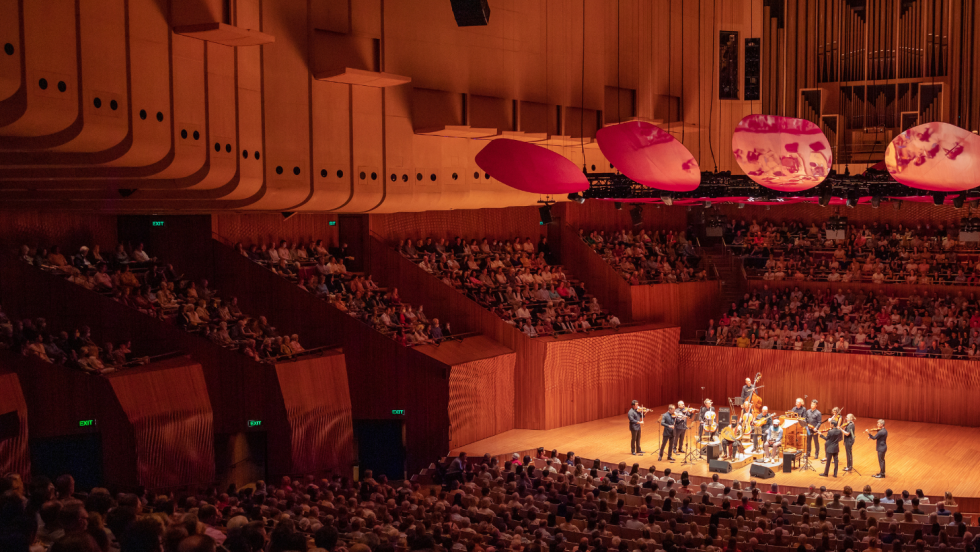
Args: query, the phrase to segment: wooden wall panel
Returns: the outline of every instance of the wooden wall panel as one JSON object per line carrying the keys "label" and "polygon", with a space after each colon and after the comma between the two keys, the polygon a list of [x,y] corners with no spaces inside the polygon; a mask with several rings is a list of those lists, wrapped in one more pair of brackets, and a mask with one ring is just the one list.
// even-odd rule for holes
{"label": "wooden wall panel", "polygon": [[563,202],[555,206],[555,213],[559,215],[563,224],[570,226],[577,231],[580,227],[588,232],[603,229],[606,233],[627,229],[639,230],[644,228],[647,232],[671,230],[676,232],[686,229],[688,212],[685,206],[663,206],[645,205],[643,211],[643,225],[634,227],[631,217],[629,204],[624,204],[622,210],[616,210],[613,201],[589,200],[582,204],[571,202]]}
{"label": "wooden wall panel", "polygon": [[[748,280],[749,290],[760,290],[767,286],[772,290],[791,289],[798,287],[802,290],[821,291],[831,291],[835,293],[838,289],[860,291],[867,293],[882,293],[899,297],[908,297],[914,293],[922,294],[926,293],[943,295],[954,295],[958,293],[962,293],[967,296],[978,292],[976,286],[962,286],[935,284],[927,285],[894,283],[890,284],[876,284],[869,282],[850,283],[836,282],[798,282],[790,280],[768,282],[763,280]],[[720,316],[722,310],[727,310],[725,305],[718,305],[711,313],[715,316]],[[706,327],[706,323],[701,327]]]}
{"label": "wooden wall panel", "polygon": [[971,361],[858,355],[768,350],[690,345],[681,345],[677,364],[680,377],[678,397],[692,403],[702,396],[700,387],[705,386],[704,397],[713,399],[716,404],[726,405],[728,397],[739,397],[745,377],[753,377],[759,371],[762,375],[760,396],[771,411],[781,412],[790,409],[796,397],[818,400],[820,410],[827,413],[835,405],[858,416],[858,429],[870,428],[878,418],[980,427],[980,411],[974,407],[980,386],[980,363]]}
{"label": "wooden wall panel", "polygon": [[330,222],[337,223],[338,217],[332,214],[312,214],[298,213],[286,220],[280,213],[215,213],[211,215],[213,233],[229,244],[242,243],[246,248],[253,244],[260,245],[264,243],[271,244],[283,240],[309,243],[321,238],[326,247],[337,246],[339,227],[335,225],[331,227]]}
{"label": "wooden wall panel", "polygon": [[717,205],[709,212],[723,215],[731,219],[762,222],[801,221],[806,223],[815,222],[818,226],[824,223],[830,216],[838,214],[847,217],[849,225],[868,225],[889,223],[893,228],[900,224],[913,227],[917,224],[930,224],[934,229],[938,224],[951,225],[959,225],[960,219],[968,215],[965,210],[957,209],[951,205],[937,206],[930,202],[910,201],[902,201],[900,210],[895,210],[890,204],[884,203],[877,209],[865,204],[846,209],[823,208],[816,204],[804,203],[781,205],[771,209],[761,206],[746,205],[740,209],[734,204]]}
{"label": "wooden wall panel", "polygon": [[713,318],[719,307],[720,293],[720,283],[716,280],[676,284],[662,284],[630,286],[631,307],[634,321],[658,322],[681,326],[682,338],[694,337],[696,330],[706,327],[708,319]]}
{"label": "wooden wall panel", "polygon": [[623,277],[587,244],[579,238],[576,229],[564,224],[560,228],[560,255],[563,263],[575,277],[585,282],[588,291],[596,296],[603,308],[617,315],[624,322],[638,321],[633,311],[631,286]]}
{"label": "wooden wall panel", "polygon": [[188,485],[206,485],[213,481],[215,473],[213,421],[211,407],[201,365],[188,359],[178,359],[163,365],[119,372],[109,376],[108,380],[133,429],[139,483],[151,489],[157,489]]}
{"label": "wooden wall panel", "polygon": [[514,428],[514,370],[516,359],[516,353],[508,353],[451,366],[449,377],[449,394],[450,448],[456,448],[509,430]]}
{"label": "wooden wall panel", "polygon": [[24,244],[49,248],[53,245],[59,245],[66,257],[76,252],[81,245],[91,246],[98,244],[104,252],[111,252],[117,243],[116,220],[115,215],[102,215],[90,213],[26,210],[6,211],[0,217],[0,247],[4,250],[14,250]]}
{"label": "wooden wall panel", "polygon": [[634,398],[645,405],[664,404],[677,394],[676,364],[679,328],[666,328],[548,342],[544,367],[546,414],[546,425],[549,429],[598,419],[625,413]]}
{"label": "wooden wall panel", "polygon": [[310,359],[278,364],[275,368],[282,394],[291,433],[292,469],[294,473],[305,474],[328,472],[346,474],[354,458],[351,404],[344,354],[331,354]]}
{"label": "wooden wall panel", "polygon": [[17,374],[6,369],[0,369],[0,414],[16,411],[19,419],[17,435],[0,440],[0,470],[4,473],[18,473],[24,481],[29,480],[31,466],[28,443],[29,436],[28,415],[28,407]]}
{"label": "wooden wall panel", "polygon": [[529,237],[537,244],[538,237],[547,231],[541,223],[537,207],[511,207],[500,209],[486,209],[429,211],[414,213],[399,213],[371,215],[371,231],[387,243],[409,238],[416,239],[430,237],[452,239],[460,235],[464,240],[485,238],[493,239],[522,238]]}

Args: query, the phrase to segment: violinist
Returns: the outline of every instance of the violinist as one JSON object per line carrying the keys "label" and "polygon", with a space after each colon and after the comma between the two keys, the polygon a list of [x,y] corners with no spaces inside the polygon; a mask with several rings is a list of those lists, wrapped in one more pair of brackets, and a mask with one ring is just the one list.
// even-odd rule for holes
{"label": "violinist", "polygon": [[689,412],[684,401],[678,401],[675,411],[674,441],[674,452],[682,454],[686,451],[683,450],[684,444],[684,439],[687,429],[687,420]]}
{"label": "violinist", "polygon": [[631,404],[631,408],[628,412],[629,425],[631,434],[631,454],[635,455],[643,452],[640,446],[640,439],[643,420],[643,416],[646,410],[640,406],[637,400],[633,400]]}
{"label": "violinist", "polygon": [[818,431],[818,436],[826,441],[825,449],[826,459],[826,464],[825,471],[819,476],[828,478],[831,462],[834,466],[834,477],[837,478],[839,444],[843,437],[842,432],[838,427],[836,419],[830,419],[830,428],[825,436]]}
{"label": "violinist", "polygon": [[853,461],[852,448],[855,441],[855,418],[853,414],[847,414],[842,430],[843,436],[843,440],[845,448],[847,464],[843,471],[848,472],[853,470]]}
{"label": "violinist", "polygon": [[876,447],[880,468],[880,472],[872,477],[876,478],[885,478],[885,455],[887,451],[887,439],[888,433],[884,426],[886,422],[882,419],[878,419],[876,430],[865,430],[868,435],[869,439],[876,440]]}
{"label": "violinist", "polygon": [[675,411],[675,405],[668,405],[668,411],[663,414],[660,421],[663,431],[662,441],[659,453],[658,461],[662,461],[665,446],[667,447],[668,461],[673,463],[672,453],[675,443],[674,435],[675,421],[674,415]]}

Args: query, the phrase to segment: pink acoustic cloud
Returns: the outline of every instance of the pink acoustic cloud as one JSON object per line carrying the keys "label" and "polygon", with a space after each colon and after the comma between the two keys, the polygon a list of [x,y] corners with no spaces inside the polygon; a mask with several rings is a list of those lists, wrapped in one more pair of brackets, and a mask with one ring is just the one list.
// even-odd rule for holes
{"label": "pink acoustic cloud", "polygon": [[886,149],[885,160],[886,168],[895,180],[910,187],[924,190],[953,192],[971,189],[980,185],[980,137],[967,130],[943,122],[933,122],[914,127],[897,136]]}
{"label": "pink acoustic cloud", "polygon": [[477,165],[487,173],[501,182],[518,190],[539,194],[564,194],[584,191],[589,188],[589,183],[582,169],[558,153],[537,145],[515,140],[502,138],[490,141],[475,157]]}
{"label": "pink acoustic cloud", "polygon": [[738,164],[749,177],[758,184],[778,191],[797,192],[815,187],[827,177],[832,166],[833,158],[829,142],[817,126],[807,120],[769,115],[752,114],[742,119],[736,127],[732,139],[733,153]]}
{"label": "pink acoustic cloud", "polygon": [[623,174],[641,185],[667,191],[687,192],[696,189],[700,183],[700,169],[692,154],[678,141],[666,131],[650,123],[638,121],[634,121],[601,128],[597,133],[596,140],[605,157]]}

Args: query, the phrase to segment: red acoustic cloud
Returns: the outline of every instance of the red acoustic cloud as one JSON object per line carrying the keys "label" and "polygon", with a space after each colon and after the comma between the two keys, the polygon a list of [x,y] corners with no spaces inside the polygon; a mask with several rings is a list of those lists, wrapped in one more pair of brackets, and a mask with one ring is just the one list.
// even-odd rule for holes
{"label": "red acoustic cloud", "polygon": [[623,174],[641,185],[667,191],[687,192],[696,189],[700,183],[700,169],[692,154],[678,141],[666,131],[650,123],[634,121],[601,128],[597,133],[596,139],[601,150],[607,159]]}
{"label": "red acoustic cloud", "polygon": [[933,122],[914,127],[897,136],[886,149],[885,160],[886,168],[895,180],[910,187],[923,190],[952,192],[972,189],[980,184],[980,137],[964,129],[943,122]]}
{"label": "red acoustic cloud", "polygon": [[500,138],[490,141],[475,157],[477,165],[483,170],[499,181],[518,190],[539,194],[564,194],[584,191],[589,188],[589,183],[582,169],[561,155],[543,147],[520,141]]}
{"label": "red acoustic cloud", "polygon": [[736,127],[732,139],[733,153],[739,165],[752,180],[761,185],[775,190],[793,192],[806,190],[815,187],[827,177],[832,166],[833,158],[829,142],[817,126],[811,122],[801,119],[755,114],[743,118]]}

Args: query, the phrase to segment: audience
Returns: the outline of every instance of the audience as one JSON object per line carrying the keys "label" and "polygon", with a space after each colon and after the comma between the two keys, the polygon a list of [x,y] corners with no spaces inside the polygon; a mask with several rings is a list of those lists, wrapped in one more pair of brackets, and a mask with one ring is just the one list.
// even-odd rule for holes
{"label": "audience", "polygon": [[458,236],[449,244],[444,239],[402,240],[397,247],[398,252],[447,285],[463,293],[530,337],[551,336],[561,334],[587,332],[605,328],[617,328],[620,324],[618,317],[603,310],[597,299],[587,293],[583,283],[569,277],[556,261],[546,237],[541,236],[536,245],[529,237],[506,240],[476,239],[465,240]]}
{"label": "audience", "polygon": [[589,469],[577,457],[572,465],[554,457],[501,462],[488,454],[474,462],[463,454],[413,481],[392,481],[367,469],[358,482],[342,476],[282,478],[277,486],[260,480],[247,486],[165,494],[112,493],[104,487],[78,492],[71,476],[60,476],[54,483],[39,475],[26,484],[14,473],[0,480],[0,549],[16,552],[43,551],[191,552],[225,550],[229,552],[398,552],[410,550],[446,552],[564,552],[747,551],[879,550],[882,542],[895,550],[978,550],[966,516],[947,510],[943,501],[922,515],[902,510],[901,504],[885,504],[868,486],[856,501],[846,487],[843,496],[826,491],[805,494],[762,493],[755,482],[715,481],[695,494],[686,471],[677,483],[669,471],[642,470],[639,465]]}
{"label": "audience", "polygon": [[[164,321],[170,321],[186,331],[200,335],[223,347],[236,350],[258,361],[270,363],[291,358],[307,350],[300,345],[298,336],[280,336],[275,327],[270,325],[263,315],[256,318],[243,314],[235,297],[223,301],[210,287],[207,280],[194,281],[177,272],[172,264],[164,264],[148,254],[141,243],[129,251],[120,243],[110,259],[104,259],[99,252],[99,247],[81,247],[70,264],[60,264],[63,257],[48,255],[44,256],[25,245],[20,248],[20,259],[43,270],[64,273],[70,281],[87,289],[110,296],[113,300]],[[58,252],[55,245],[50,251]]]}
{"label": "audience", "polygon": [[631,285],[699,281],[707,279],[707,270],[699,267],[701,259],[692,243],[687,238],[684,232],[668,232],[662,236],[658,230],[651,235],[642,229],[635,235],[632,229],[618,231],[607,236],[604,231],[594,231],[590,233],[580,229],[579,237],[599,254],[605,261],[622,274]]}
{"label": "audience", "polygon": [[387,289],[379,287],[373,280],[372,276],[348,271],[344,262],[353,259],[346,244],[328,251],[319,239],[307,246],[280,240],[279,247],[252,245],[247,252],[241,244],[235,244],[236,251],[294,283],[301,289],[322,298],[335,307],[405,346],[436,344],[453,337],[449,322],[441,324],[438,319],[429,319],[421,305],[416,308],[404,301],[400,296],[397,288]]}

